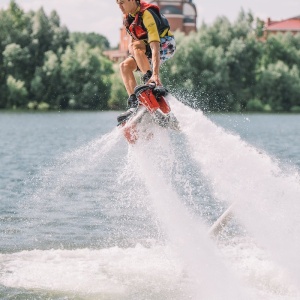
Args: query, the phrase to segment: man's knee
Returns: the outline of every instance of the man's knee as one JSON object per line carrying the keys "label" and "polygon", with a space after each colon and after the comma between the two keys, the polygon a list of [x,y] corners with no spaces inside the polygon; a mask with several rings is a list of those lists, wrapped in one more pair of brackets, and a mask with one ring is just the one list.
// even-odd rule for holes
{"label": "man's knee", "polygon": [[126,59],[119,64],[120,71],[122,72],[131,71],[133,72],[136,68],[136,64],[133,58],[130,57]]}
{"label": "man's knee", "polygon": [[123,61],[119,64],[119,68],[121,72],[127,69],[127,65],[126,61],[127,60]]}

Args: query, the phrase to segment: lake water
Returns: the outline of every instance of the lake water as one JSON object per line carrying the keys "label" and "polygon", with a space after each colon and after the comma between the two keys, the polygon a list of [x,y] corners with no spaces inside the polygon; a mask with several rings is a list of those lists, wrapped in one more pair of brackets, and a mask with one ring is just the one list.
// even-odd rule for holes
{"label": "lake water", "polygon": [[[227,299],[300,299],[300,226],[299,221],[300,213],[300,115],[268,114],[219,114],[206,116],[184,106],[172,98],[171,103],[181,125],[181,132],[170,132],[157,128],[153,129],[153,138],[141,141],[129,147],[116,125],[117,112],[18,113],[0,112],[0,299]],[[211,238],[207,233],[210,226],[234,202],[234,217],[217,237]]]}

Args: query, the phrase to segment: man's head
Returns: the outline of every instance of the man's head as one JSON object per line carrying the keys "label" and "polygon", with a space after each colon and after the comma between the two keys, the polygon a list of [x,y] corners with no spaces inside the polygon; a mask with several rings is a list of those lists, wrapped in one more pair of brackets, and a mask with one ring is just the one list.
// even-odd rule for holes
{"label": "man's head", "polygon": [[120,8],[123,14],[134,13],[137,9],[140,3],[140,0],[116,0],[116,1]]}

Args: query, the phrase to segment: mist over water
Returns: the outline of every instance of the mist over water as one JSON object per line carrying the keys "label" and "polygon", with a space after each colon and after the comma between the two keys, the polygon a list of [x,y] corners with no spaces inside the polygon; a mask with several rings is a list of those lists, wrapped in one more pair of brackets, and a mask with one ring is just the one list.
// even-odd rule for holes
{"label": "mist over water", "polygon": [[168,237],[168,241],[174,248],[184,266],[185,271],[191,281],[191,290],[189,296],[193,299],[238,299],[242,297],[247,300],[246,291],[242,292],[241,284],[237,284],[237,280],[224,265],[221,260],[217,250],[208,238],[208,229],[205,225],[188,213],[186,207],[182,204],[178,195],[171,184],[171,170],[175,159],[174,154],[170,153],[172,148],[168,141],[168,136],[161,133],[154,133],[154,138],[146,145],[142,142],[131,149],[130,164],[135,166],[137,174],[143,179],[146,187],[150,194],[151,202],[153,209]]}
{"label": "mist over water", "polygon": [[234,210],[241,224],[256,238],[260,245],[266,248],[273,257],[289,271],[296,282],[300,287],[300,264],[296,263],[299,259],[300,247],[300,224],[299,220],[300,212],[300,185],[299,174],[293,171],[293,173],[283,172],[276,162],[265,153],[252,147],[243,141],[239,137],[226,132],[199,113],[187,108],[177,101],[174,110],[182,125],[182,129],[188,138],[193,156],[198,162],[203,172],[211,181],[216,197],[231,204],[236,203]]}
{"label": "mist over water", "polygon": [[[299,256],[300,250],[300,203],[299,199],[300,185],[299,174],[294,170],[282,169],[279,163],[261,150],[257,149],[243,141],[238,135],[230,133],[214,123],[200,111],[195,111],[169,96],[172,109],[180,123],[181,132],[173,132],[160,128],[153,128],[153,137],[139,140],[135,145],[127,145],[120,130],[116,129],[64,155],[30,181],[28,199],[20,204],[23,223],[21,247],[22,251],[11,251],[0,255],[0,296],[17,294],[22,299],[32,299],[36,296],[53,299],[197,299],[221,300],[260,299],[281,300],[299,298],[300,274]],[[219,236],[213,237],[208,234],[210,225],[233,203],[233,219]]]}

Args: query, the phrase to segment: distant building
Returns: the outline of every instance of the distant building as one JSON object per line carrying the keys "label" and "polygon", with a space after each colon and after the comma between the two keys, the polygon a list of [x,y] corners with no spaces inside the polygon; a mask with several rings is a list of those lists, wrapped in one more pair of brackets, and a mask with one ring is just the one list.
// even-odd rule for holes
{"label": "distant building", "polygon": [[267,37],[273,34],[290,32],[293,34],[300,33],[300,16],[295,17],[279,21],[272,21],[269,17],[265,24],[264,33],[264,38],[267,39]]}
{"label": "distant building", "polygon": [[156,4],[160,7],[161,13],[165,15],[169,21],[170,25],[172,31],[179,30],[187,34],[193,31],[197,31],[196,21],[197,23],[197,12],[195,4],[192,3],[192,0],[157,0],[148,2]]}
{"label": "distant building", "polygon": [[[149,3],[155,4],[159,6],[162,14],[166,16],[170,24],[171,31],[179,30],[187,34],[193,31],[197,31],[197,12],[195,4],[193,4],[192,0],[158,0],[154,1],[148,0]],[[108,56],[111,60],[116,62],[124,60],[128,55],[128,47],[130,38],[123,26],[120,30],[120,38],[119,49],[106,51],[103,53]]]}

